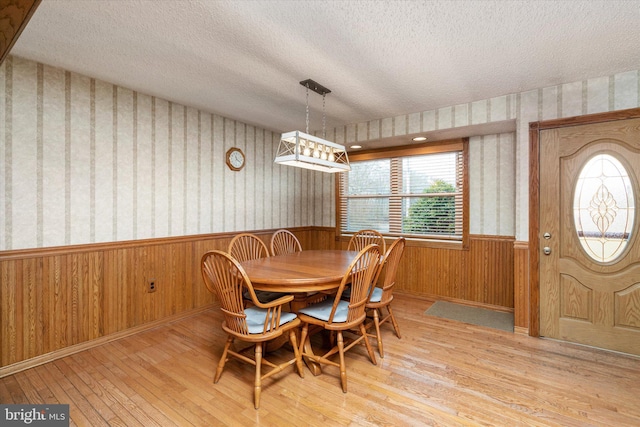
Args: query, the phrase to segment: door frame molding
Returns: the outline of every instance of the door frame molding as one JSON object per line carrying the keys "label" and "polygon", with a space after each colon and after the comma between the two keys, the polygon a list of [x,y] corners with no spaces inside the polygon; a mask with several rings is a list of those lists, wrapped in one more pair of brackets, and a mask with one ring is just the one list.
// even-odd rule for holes
{"label": "door frame molding", "polygon": [[540,243],[539,233],[540,229],[540,216],[539,207],[540,195],[539,191],[540,175],[540,131],[579,125],[593,124],[620,120],[640,118],[640,108],[623,110],[542,121],[530,122],[529,127],[529,162],[530,166],[529,173],[529,314],[529,336],[539,337],[540,333],[540,285],[539,281]]}

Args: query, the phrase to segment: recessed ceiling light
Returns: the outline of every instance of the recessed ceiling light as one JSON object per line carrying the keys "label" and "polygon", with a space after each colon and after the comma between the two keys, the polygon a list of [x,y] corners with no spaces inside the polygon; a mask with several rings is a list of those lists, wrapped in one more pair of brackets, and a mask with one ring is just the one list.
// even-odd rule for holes
{"label": "recessed ceiling light", "polygon": [[413,141],[418,142],[424,141],[427,140],[427,137],[421,136],[417,137],[412,138]]}
{"label": "recessed ceiling light", "polygon": [[349,147],[353,149],[359,149],[363,147],[360,145],[353,145]]}

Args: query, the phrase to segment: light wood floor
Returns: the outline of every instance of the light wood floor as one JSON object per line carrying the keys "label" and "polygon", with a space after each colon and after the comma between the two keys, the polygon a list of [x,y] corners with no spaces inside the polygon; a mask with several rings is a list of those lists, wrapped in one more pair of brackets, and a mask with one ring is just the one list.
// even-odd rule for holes
{"label": "light wood floor", "polygon": [[[385,357],[374,367],[369,361],[363,346],[347,353],[348,393],[342,394],[337,368],[327,367],[321,376],[315,377],[307,371],[304,379],[288,370],[264,381],[260,410],[253,409],[253,368],[246,364],[230,360],[219,383],[214,385],[211,380],[225,339],[219,328],[221,317],[218,310],[212,310],[0,379],[0,403],[70,403],[72,425],[172,426],[256,425],[265,426],[402,426],[431,425],[551,426],[640,426],[640,359],[610,352],[564,343],[528,337],[426,316],[424,312],[432,302],[398,295],[394,305],[403,336],[399,341],[390,326],[384,331]],[[275,353],[276,357],[289,355],[282,349]]]}

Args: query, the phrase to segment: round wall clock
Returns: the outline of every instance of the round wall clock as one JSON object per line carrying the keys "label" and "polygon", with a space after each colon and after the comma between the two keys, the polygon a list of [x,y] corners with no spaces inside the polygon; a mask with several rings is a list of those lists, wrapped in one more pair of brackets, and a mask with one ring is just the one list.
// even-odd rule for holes
{"label": "round wall clock", "polygon": [[239,171],[244,167],[245,163],[245,156],[241,149],[235,147],[231,147],[226,153],[226,163],[231,170],[235,171]]}

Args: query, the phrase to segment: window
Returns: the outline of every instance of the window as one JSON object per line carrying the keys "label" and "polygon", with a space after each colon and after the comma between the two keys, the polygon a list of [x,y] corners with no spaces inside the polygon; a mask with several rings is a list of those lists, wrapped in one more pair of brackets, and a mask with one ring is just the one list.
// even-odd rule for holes
{"label": "window", "polygon": [[388,235],[402,235],[406,237],[431,240],[463,241],[468,233],[466,208],[467,176],[466,172],[467,140],[457,140],[440,143],[367,152],[350,154],[351,172],[340,174],[338,201],[340,214],[339,227],[340,234],[349,234],[362,229],[373,229]]}

